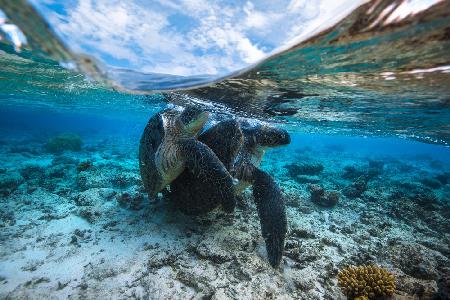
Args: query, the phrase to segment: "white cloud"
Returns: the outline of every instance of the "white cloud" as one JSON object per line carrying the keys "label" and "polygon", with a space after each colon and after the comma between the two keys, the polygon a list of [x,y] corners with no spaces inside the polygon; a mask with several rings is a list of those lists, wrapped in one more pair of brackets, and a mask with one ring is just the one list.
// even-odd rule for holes
{"label": "white cloud", "polygon": [[[239,0],[231,2],[216,0],[153,0],[149,1],[137,0],[69,0],[65,2],[54,0],[32,0],[51,22],[58,32],[73,50],[90,54],[111,66],[127,67],[138,71],[163,73],[177,75],[197,75],[202,74],[223,75],[247,66],[264,58],[277,47],[291,43],[300,35],[317,27],[337,9],[349,11],[343,8],[350,3],[355,7],[355,1],[348,0],[344,1],[325,0],[317,1],[295,0],[283,0],[277,1],[261,0],[257,1]],[[172,24],[173,19],[184,20],[178,16],[183,16],[188,20],[194,20],[192,24],[186,23],[183,31],[176,27],[184,24]],[[64,5],[65,12],[59,14],[51,10],[50,4]]]}
{"label": "white cloud", "polygon": [[[111,65],[124,65],[139,71],[168,73],[176,75],[221,74],[244,67],[248,64],[262,58],[266,54],[249,40],[238,24],[231,25],[234,14],[233,9],[212,5],[205,5],[203,1],[191,0],[181,2],[163,0],[157,3],[162,9],[155,6],[143,6],[135,1],[79,0],[66,8],[67,14],[57,14],[48,10],[44,10],[59,33],[74,51],[81,52],[87,52]],[[184,34],[178,32],[169,26],[168,16],[176,12],[181,13],[199,21],[199,26]],[[195,50],[202,50],[201,54],[196,54]]]}
{"label": "white cloud", "polygon": [[268,23],[270,22],[268,13],[267,15],[259,11],[255,10],[254,5],[253,3],[249,1],[245,5],[243,9],[246,15],[245,25],[249,28],[259,28],[261,29],[267,27]]}
{"label": "white cloud", "polygon": [[256,46],[252,44],[248,38],[238,35],[236,37],[235,35],[236,41],[236,46],[238,51],[239,49],[242,60],[249,64],[254,63],[259,60],[263,59],[266,54]]}

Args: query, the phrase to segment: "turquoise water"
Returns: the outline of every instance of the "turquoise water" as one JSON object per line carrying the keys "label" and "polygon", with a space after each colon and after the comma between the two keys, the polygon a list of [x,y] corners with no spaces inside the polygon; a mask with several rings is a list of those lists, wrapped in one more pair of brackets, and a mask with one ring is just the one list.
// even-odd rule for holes
{"label": "turquoise water", "polygon": [[[337,273],[346,266],[373,264],[385,268],[396,277],[396,296],[411,299],[448,299],[450,240],[450,131],[448,28],[450,10],[446,1],[437,4],[425,14],[394,26],[378,27],[368,33],[363,27],[378,17],[382,9],[363,19],[368,7],[362,6],[334,27],[233,77],[184,91],[148,93],[198,83],[195,78],[171,81],[163,75],[159,82],[132,71],[113,78],[114,83],[97,82],[83,72],[65,69],[50,55],[42,56],[33,48],[17,53],[11,44],[0,43],[0,299],[127,299],[346,299],[337,281]],[[164,108],[189,105],[211,111],[210,122],[231,118],[248,119],[287,130],[292,138],[289,145],[267,150],[260,167],[274,178],[285,203],[288,226],[281,265],[274,269],[269,264],[259,225],[259,219],[251,188],[242,194],[234,214],[226,214],[220,209],[203,216],[185,216],[164,199],[150,201],[140,179],[138,156],[139,140],[149,118]],[[328,196],[316,200],[313,191],[316,187],[324,190],[324,195],[337,194],[337,201],[331,203]],[[62,134],[71,141],[52,149],[52,144]],[[380,2],[383,9],[390,3]]]}

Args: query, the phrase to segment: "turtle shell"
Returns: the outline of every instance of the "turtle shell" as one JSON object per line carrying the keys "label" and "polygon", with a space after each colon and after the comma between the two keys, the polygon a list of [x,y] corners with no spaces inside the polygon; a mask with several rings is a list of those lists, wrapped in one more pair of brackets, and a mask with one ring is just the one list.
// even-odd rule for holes
{"label": "turtle shell", "polygon": [[158,191],[156,189],[160,186],[161,180],[160,176],[157,170],[155,159],[155,154],[165,137],[163,115],[169,112],[166,110],[156,114],[152,117],[151,117],[146,126],[141,137],[139,151],[139,163],[141,176],[144,186],[150,197],[155,196]]}

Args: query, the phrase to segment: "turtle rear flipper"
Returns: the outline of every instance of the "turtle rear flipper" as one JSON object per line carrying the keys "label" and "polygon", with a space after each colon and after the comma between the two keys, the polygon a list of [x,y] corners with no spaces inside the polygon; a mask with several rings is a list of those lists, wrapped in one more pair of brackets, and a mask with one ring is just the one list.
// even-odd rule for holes
{"label": "turtle rear flipper", "polygon": [[236,201],[234,193],[234,189],[233,180],[226,168],[213,151],[209,147],[202,143],[193,139],[187,139],[181,143],[186,161],[185,165],[187,170],[193,173],[194,177],[204,184],[207,185],[210,191],[219,198],[223,208],[226,212],[230,212],[234,211],[236,205]]}
{"label": "turtle rear flipper", "polygon": [[176,208],[188,215],[200,215],[205,214],[222,204],[221,196],[217,194],[217,188],[214,188],[214,185],[203,182],[199,185],[198,180],[189,170],[185,170],[170,186],[170,192],[167,199],[173,203]]}
{"label": "turtle rear flipper", "polygon": [[253,192],[260,220],[262,235],[265,241],[269,261],[272,266],[276,267],[280,264],[284,247],[285,236],[287,231],[287,220],[284,201],[279,188],[271,176],[265,172],[255,168],[253,173],[254,179],[253,188]]}

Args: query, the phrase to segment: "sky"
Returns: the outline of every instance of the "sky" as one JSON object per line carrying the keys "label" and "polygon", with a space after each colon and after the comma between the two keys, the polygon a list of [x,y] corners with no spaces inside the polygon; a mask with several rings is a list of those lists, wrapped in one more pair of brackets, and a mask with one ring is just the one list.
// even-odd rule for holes
{"label": "sky", "polygon": [[320,0],[316,1],[300,0],[261,0],[257,1],[237,0],[219,0],[215,1],[193,0],[74,0],[30,0],[49,22],[60,37],[76,52],[90,54],[109,66],[136,70],[141,72],[170,74],[186,76],[195,75],[224,75],[258,62],[279,48],[287,45],[301,34],[310,31],[324,22],[337,17],[337,12],[348,13],[363,2],[363,0]]}
{"label": "sky", "polygon": [[[29,0],[49,22],[57,33],[74,52],[92,55],[108,66],[128,69],[146,73],[155,73],[187,76],[196,75],[207,75],[222,76],[249,66],[290,45],[336,23],[366,0],[274,0],[150,0]],[[430,0],[413,0],[421,5]]]}

